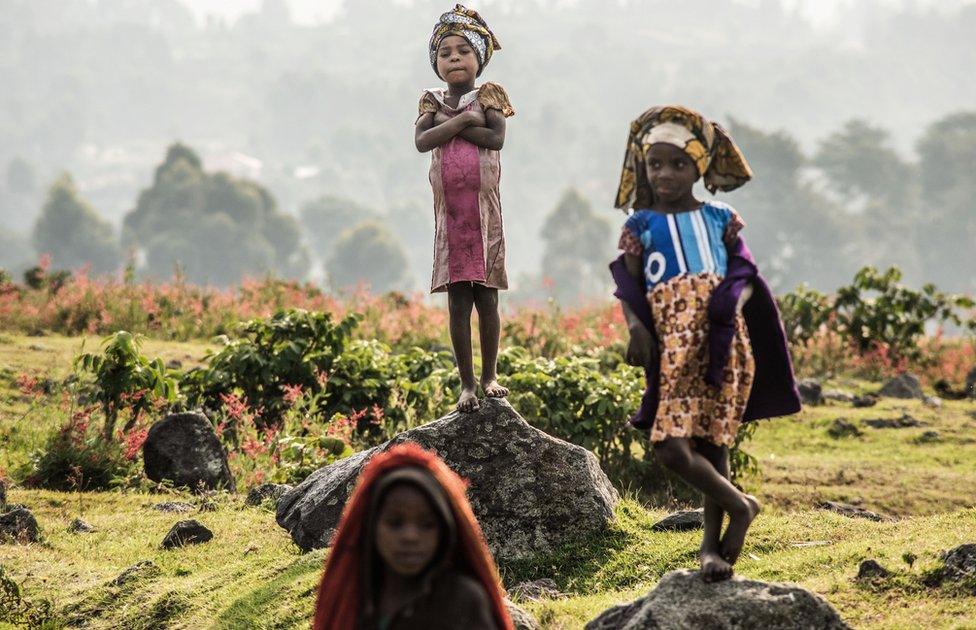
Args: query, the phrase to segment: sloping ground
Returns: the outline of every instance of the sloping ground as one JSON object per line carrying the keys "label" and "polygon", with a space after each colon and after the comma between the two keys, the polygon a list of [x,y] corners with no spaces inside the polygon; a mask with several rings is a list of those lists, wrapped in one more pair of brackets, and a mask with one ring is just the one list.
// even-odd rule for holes
{"label": "sloping ground", "polygon": [[[44,529],[45,542],[32,546],[8,545],[0,546],[0,561],[9,574],[24,585],[28,600],[51,599],[59,622],[91,628],[307,628],[323,552],[300,555],[268,510],[244,507],[240,496],[221,499],[217,511],[164,515],[149,506],[169,497],[140,494],[96,493],[84,495],[80,506],[76,495],[40,491],[12,491],[11,500],[31,505]],[[738,571],[755,579],[796,582],[825,596],[855,628],[950,627],[976,615],[976,598],[948,587],[930,588],[921,583],[926,571],[937,566],[939,551],[971,540],[976,529],[976,508],[882,523],[852,519],[819,510],[788,512],[771,509],[757,521]],[[694,566],[699,533],[657,533],[649,528],[665,512],[645,509],[632,501],[623,501],[617,510],[618,524],[610,534],[537,564],[527,563],[502,567],[507,587],[529,576],[551,576],[571,598],[527,605],[549,628],[577,628],[610,605],[644,593],[669,569]],[[212,542],[172,551],[161,550],[159,544],[173,522],[190,517],[198,519],[216,534]],[[884,588],[861,585],[852,580],[860,561],[871,556],[898,573]],[[124,569],[148,559],[159,568],[118,587],[110,584]],[[91,534],[68,534],[67,525],[79,512],[99,531]],[[902,554],[910,551],[918,557],[912,569],[902,561]]]}
{"label": "sloping ground", "polygon": [[[763,422],[747,450],[759,459],[764,474],[747,482],[767,505],[751,532],[738,571],[755,579],[796,582],[825,596],[855,628],[965,628],[976,616],[976,596],[958,588],[925,586],[925,576],[938,565],[939,552],[976,538],[976,403],[948,402],[936,410],[914,401],[883,400],[873,408],[857,409],[838,403],[809,409],[797,417]],[[44,541],[31,546],[0,544],[0,567],[22,587],[28,605],[46,599],[54,604],[55,624],[97,628],[307,628],[324,552],[301,555],[267,509],[244,507],[242,496],[217,496],[215,511],[165,515],[150,506],[165,500],[197,501],[192,496],[113,492],[80,494],[12,489],[8,500],[30,506],[40,523]],[[549,628],[577,628],[607,607],[645,593],[669,569],[694,566],[700,533],[657,533],[649,527],[665,513],[625,499],[617,508],[618,525],[607,535],[538,562],[502,566],[508,588],[527,578],[552,577],[569,598],[525,604]],[[19,337],[0,341],[0,376],[10,377],[26,369],[63,378],[71,358],[81,347],[80,339]],[[28,405],[18,396],[0,392],[0,465],[10,469],[24,461],[49,428],[42,412],[22,421]],[[215,539],[207,544],[164,552],[159,544],[174,522],[195,517],[214,531]],[[814,507],[821,500],[848,501],[897,518],[881,522],[846,518]],[[205,345],[147,341],[147,353],[190,363],[202,356]],[[873,586],[854,581],[860,560],[873,557],[895,572],[894,578]],[[873,429],[863,423],[868,418],[898,418],[906,412],[927,425],[918,428]],[[108,584],[126,568],[148,559],[158,567],[118,587]],[[860,437],[830,438],[828,429],[837,418],[844,418],[864,432]],[[79,515],[97,528],[96,534],[68,534],[68,523]],[[852,391],[876,389],[877,384],[833,383]],[[935,441],[919,441],[924,431],[938,431]],[[910,567],[901,557],[908,552],[918,557]],[[94,338],[86,343],[86,351],[98,346]]]}

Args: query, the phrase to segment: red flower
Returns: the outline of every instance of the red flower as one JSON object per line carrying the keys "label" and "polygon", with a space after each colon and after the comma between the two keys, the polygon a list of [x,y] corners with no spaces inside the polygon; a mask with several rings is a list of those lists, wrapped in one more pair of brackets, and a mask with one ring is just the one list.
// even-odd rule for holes
{"label": "red flower", "polygon": [[303,388],[301,384],[291,385],[286,385],[281,386],[284,393],[283,398],[284,402],[290,406],[294,405],[303,395]]}

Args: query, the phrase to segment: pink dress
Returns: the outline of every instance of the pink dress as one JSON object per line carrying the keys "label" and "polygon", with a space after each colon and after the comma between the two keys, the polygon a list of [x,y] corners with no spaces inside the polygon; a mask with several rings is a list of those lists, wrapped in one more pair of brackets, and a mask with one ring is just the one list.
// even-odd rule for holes
{"label": "pink dress", "polygon": [[[500,176],[500,155],[498,151],[481,148],[458,136],[445,144],[432,150],[429,177],[433,192],[435,226],[434,253],[431,292],[444,292],[449,284],[457,282],[474,282],[491,288],[508,289],[504,260],[505,248],[499,188]],[[420,114],[439,111],[452,117],[470,109],[499,109],[506,117],[514,114],[504,90],[495,83],[487,83],[460,98],[457,108],[445,104],[446,89],[438,88],[425,91],[420,102]]]}

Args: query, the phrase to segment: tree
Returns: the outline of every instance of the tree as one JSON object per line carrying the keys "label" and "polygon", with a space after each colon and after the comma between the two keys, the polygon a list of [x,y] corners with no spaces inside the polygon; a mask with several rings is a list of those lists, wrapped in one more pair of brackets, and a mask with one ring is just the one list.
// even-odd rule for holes
{"label": "tree", "polygon": [[863,120],[854,119],[847,122],[842,130],[831,135],[822,141],[813,162],[826,176],[829,186],[849,202],[855,201],[861,198],[868,202],[875,201],[903,206],[909,202],[914,172],[911,165],[902,160],[890,146],[890,135],[886,130],[871,125]]}
{"label": "tree", "polygon": [[739,212],[747,224],[743,234],[757,258],[761,269],[774,288],[791,288],[805,281],[823,289],[833,288],[851,276],[855,267],[847,262],[847,246],[849,242],[849,218],[843,208],[813,188],[802,176],[807,160],[795,138],[784,132],[764,132],[732,119],[729,129],[754,171],[755,179],[726,197]]}
{"label": "tree", "polygon": [[561,302],[571,302],[582,296],[605,294],[603,290],[609,282],[609,275],[606,269],[608,263],[612,230],[609,220],[596,215],[588,201],[573,189],[566,190],[557,205],[547,217],[541,231],[541,237],[545,247],[542,262],[542,275],[552,283],[554,295]]}
{"label": "tree", "polygon": [[919,158],[920,199],[918,221],[924,224],[913,233],[924,268],[932,276],[939,274],[939,285],[954,290],[976,291],[976,257],[973,252],[973,245],[976,241],[976,215],[973,211],[973,200],[976,196],[976,180],[973,176],[976,171],[976,110],[949,115],[930,125],[916,147]]}
{"label": "tree", "polygon": [[221,172],[211,174],[204,171],[199,157],[191,148],[175,143],[167,152],[166,159],[156,170],[153,185],[140,194],[136,208],[125,217],[123,234],[125,244],[144,250],[149,275],[161,276],[168,273],[177,265],[181,265],[187,278],[194,282],[227,285],[239,281],[243,276],[273,273],[289,277],[302,277],[307,273],[308,255],[300,241],[300,231],[295,219],[279,212],[274,199],[268,191],[256,183],[236,178]]}
{"label": "tree", "polygon": [[120,250],[111,224],[99,216],[90,205],[79,197],[74,183],[69,174],[63,174],[50,188],[46,202],[34,226],[32,237],[34,248],[39,253],[49,253],[59,267],[76,268],[89,263],[95,272],[108,272],[116,269],[120,261]]}
{"label": "tree", "polygon": [[333,246],[342,233],[362,222],[379,219],[379,214],[374,210],[352,200],[330,195],[326,195],[305,203],[300,211],[300,219],[311,235],[314,249],[322,260],[328,259],[331,254]]}
{"label": "tree", "polygon": [[344,232],[335,243],[334,251],[328,261],[326,270],[333,287],[337,289],[348,289],[360,284],[368,284],[373,291],[380,293],[403,288],[409,278],[407,257],[400,242],[381,224],[375,221],[366,221]]}

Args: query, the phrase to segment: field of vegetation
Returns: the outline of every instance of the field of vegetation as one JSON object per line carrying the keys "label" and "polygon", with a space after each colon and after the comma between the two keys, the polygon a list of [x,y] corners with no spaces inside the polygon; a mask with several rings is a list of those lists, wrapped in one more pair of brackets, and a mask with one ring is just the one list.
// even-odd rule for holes
{"label": "field of vegetation", "polygon": [[[179,282],[152,284],[55,273],[41,265],[20,282],[0,274],[0,471],[9,503],[27,505],[41,526],[40,541],[0,543],[0,627],[179,628],[306,628],[325,551],[301,554],[275,520],[272,505],[245,506],[244,491],[263,482],[295,483],[317,468],[450,411],[457,388],[443,309],[407,295],[327,295],[310,285],[261,279],[222,291]],[[751,424],[735,449],[736,480],[765,503],[736,570],[749,578],[797,583],[826,597],[855,628],[970,627],[976,614],[976,583],[939,581],[940,552],[976,540],[976,406],[966,381],[976,364],[972,302],[930,287],[905,288],[896,272],[866,269],[830,296],[801,288],[780,298],[799,376],[818,379],[830,397],[795,416]],[[656,533],[649,527],[673,508],[696,503],[690,491],[664,474],[623,422],[636,407],[642,388],[638,371],[621,360],[627,329],[614,303],[563,310],[551,303],[506,313],[500,369],[516,409],[542,430],[591,449],[624,496],[611,532],[548,557],[501,565],[507,589],[526,579],[551,577],[566,597],[521,603],[547,628],[577,628],[609,606],[644,594],[667,570],[695,566],[699,533]],[[151,482],[144,476],[140,452],[149,426],[170,410],[203,409],[226,447],[239,492],[203,495]],[[168,551],[159,547],[165,533],[180,518],[197,518],[215,532],[212,542]],[[883,381],[907,370],[920,377],[926,399],[872,398]],[[849,503],[882,515],[881,521],[853,518],[817,507],[823,500]],[[892,573],[885,580],[856,580],[858,564],[875,558]],[[186,515],[161,512],[154,506],[165,501],[190,504]],[[71,533],[68,526],[79,517],[94,527],[92,534]],[[911,420],[886,429],[877,420]]]}

